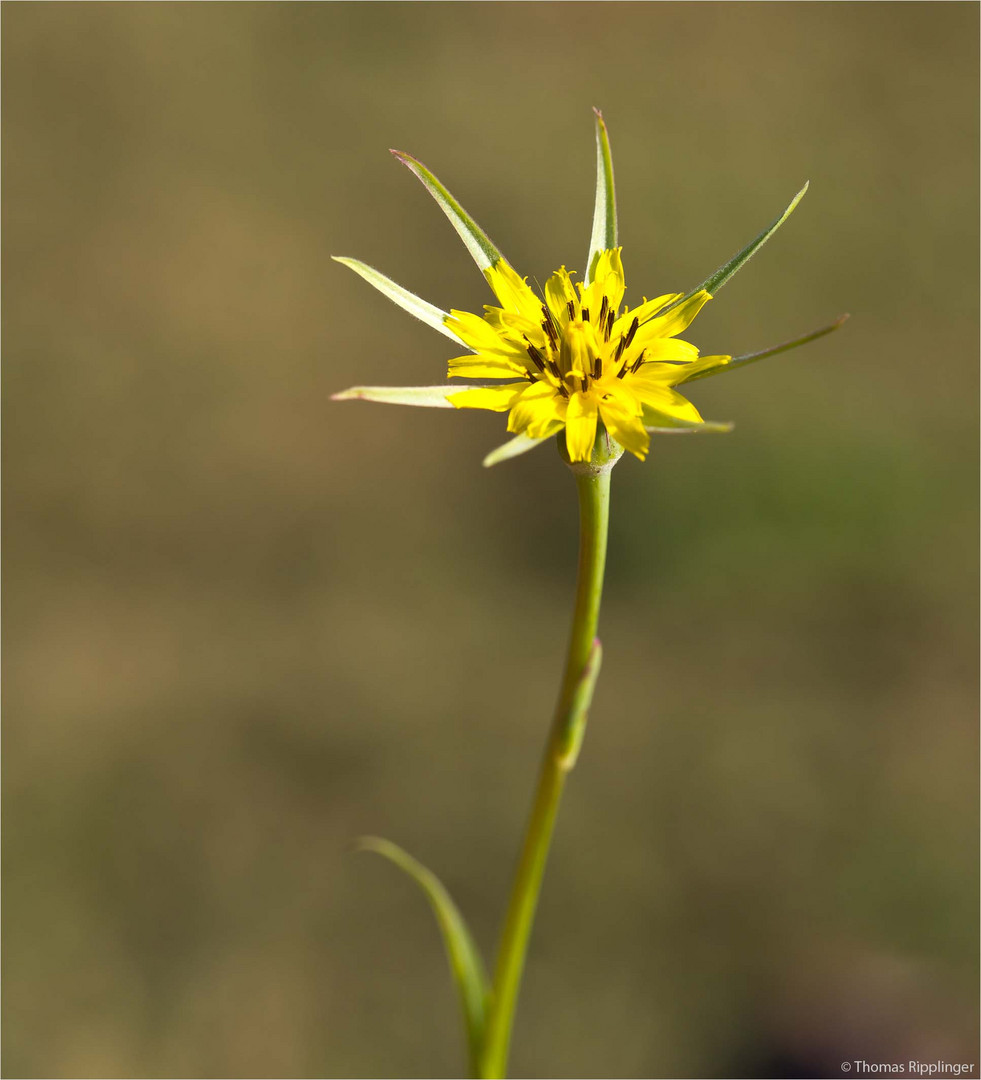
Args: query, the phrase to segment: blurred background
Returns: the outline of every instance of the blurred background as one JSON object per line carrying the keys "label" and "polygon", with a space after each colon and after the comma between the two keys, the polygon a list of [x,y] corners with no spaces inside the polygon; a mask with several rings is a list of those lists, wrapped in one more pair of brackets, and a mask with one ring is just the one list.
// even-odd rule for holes
{"label": "blurred background", "polygon": [[563,659],[576,557],[574,485],[551,446],[487,472],[479,460],[505,437],[502,417],[328,401],[347,385],[440,383],[453,346],[391,305],[329,255],[356,255],[438,305],[479,311],[487,288],[439,209],[387,148],[416,154],[442,178],[525,275],[585,262],[594,185],[593,104],[604,109],[614,149],[629,299],[692,286],[756,234],[809,178],[812,188],[792,220],[701,316],[688,336],[705,352],[750,352],[853,313],[846,329],[803,350],[691,388],[704,416],[737,422],[732,436],[657,439],[649,460],[616,468],[601,677],[585,747],[561,814],[517,1020],[515,1076],[792,1077],[840,1075],[840,1059],[976,1061],[977,5],[967,4],[29,4],[5,5],[6,838],[5,1075],[21,1077],[460,1076],[464,1047],[439,937],[421,894],[389,864],[347,850],[366,831],[398,841],[445,879],[486,951],[492,950]]}

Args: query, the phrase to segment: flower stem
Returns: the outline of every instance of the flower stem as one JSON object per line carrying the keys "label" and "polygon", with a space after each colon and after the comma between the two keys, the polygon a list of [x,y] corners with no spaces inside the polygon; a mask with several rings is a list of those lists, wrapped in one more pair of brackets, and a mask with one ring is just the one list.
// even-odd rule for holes
{"label": "flower stem", "polygon": [[537,903],[558,807],[566,778],[575,763],[583,736],[590,702],[602,655],[596,635],[606,557],[611,462],[573,467],[578,490],[580,517],[580,541],[576,597],[564,677],[555,715],[540,769],[538,784],[514,881],[498,953],[479,1075],[487,1080],[498,1080],[506,1075],[513,1018]]}

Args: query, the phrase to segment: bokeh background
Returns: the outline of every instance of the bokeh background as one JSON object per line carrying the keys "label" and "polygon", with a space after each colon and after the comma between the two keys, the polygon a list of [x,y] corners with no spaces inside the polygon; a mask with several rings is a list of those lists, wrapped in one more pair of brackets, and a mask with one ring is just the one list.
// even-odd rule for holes
{"label": "bokeh background", "polygon": [[703,313],[689,337],[705,351],[751,351],[853,313],[845,330],[797,352],[692,388],[705,416],[737,422],[732,436],[658,440],[646,465],[627,459],[616,469],[602,675],[583,755],[562,810],[521,1003],[513,1059],[515,1076],[838,1076],[840,1059],[976,1061],[976,840],[977,6],[972,4],[23,4],[4,5],[6,561],[6,1076],[27,1077],[459,1076],[463,1043],[437,930],[416,888],[382,860],[348,854],[350,839],[368,831],[397,840],[444,877],[487,951],[492,948],[561,666],[575,565],[575,489],[551,447],[487,472],[479,460],[504,438],[501,417],[328,401],[352,383],[438,383],[453,348],[328,257],[357,255],[440,306],[480,310],[486,287],[441,212],[386,148],[406,149],[435,169],[524,274],[585,261],[594,193],[593,104],[610,122],[630,296],[692,286],[760,230],[808,178],[812,189],[788,225]]}

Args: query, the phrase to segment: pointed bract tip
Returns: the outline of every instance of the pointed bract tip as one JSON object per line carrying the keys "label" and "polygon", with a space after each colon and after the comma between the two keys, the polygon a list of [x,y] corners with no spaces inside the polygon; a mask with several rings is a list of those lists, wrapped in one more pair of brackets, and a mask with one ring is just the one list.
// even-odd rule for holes
{"label": "pointed bract tip", "polygon": [[380,848],[385,847],[388,843],[381,838],[368,835],[356,837],[348,843],[348,850],[353,853],[366,852],[378,852]]}
{"label": "pointed bract tip", "polygon": [[597,119],[602,122],[603,120],[603,115],[601,109],[597,108],[598,107],[593,106],[593,111]]}
{"label": "pointed bract tip", "polygon": [[845,313],[840,316],[834,323],[834,328],[838,328],[844,324],[851,316],[850,313]]}

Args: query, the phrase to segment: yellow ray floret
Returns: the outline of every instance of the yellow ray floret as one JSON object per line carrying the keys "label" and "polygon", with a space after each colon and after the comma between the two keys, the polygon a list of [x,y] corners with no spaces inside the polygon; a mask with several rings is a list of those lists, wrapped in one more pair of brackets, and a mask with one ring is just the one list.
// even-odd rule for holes
{"label": "yellow ray floret", "polygon": [[[695,407],[673,388],[701,368],[696,347],[678,338],[711,296],[703,289],[686,298],[677,293],[660,296],[633,309],[623,308],[624,279],[620,248],[599,252],[590,285],[575,284],[564,266],[546,281],[543,299],[501,258],[484,272],[501,306],[485,308],[484,317],[453,310],[445,323],[475,354],[450,360],[450,377],[512,380],[503,385],[465,389],[447,396],[454,407],[509,411],[508,431],[537,440],[564,429],[569,460],[589,461],[600,421],[615,440],[643,461],[649,449],[648,427],[697,427],[703,422]],[[729,358],[712,357],[713,368]]]}

